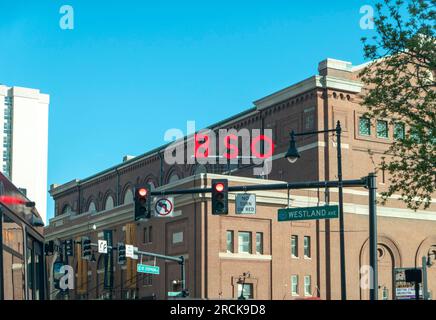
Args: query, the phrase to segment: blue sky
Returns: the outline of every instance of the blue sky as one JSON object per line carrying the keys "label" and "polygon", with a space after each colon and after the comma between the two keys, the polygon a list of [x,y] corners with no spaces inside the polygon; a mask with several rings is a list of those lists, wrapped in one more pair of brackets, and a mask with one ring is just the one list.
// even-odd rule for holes
{"label": "blue sky", "polygon": [[[59,1],[51,0],[31,1],[18,0],[0,2],[0,84],[40,88],[42,92],[50,94],[48,184],[64,183],[73,179],[86,177],[120,162],[124,154],[138,155],[163,143],[164,132],[170,128],[180,128],[186,131],[186,121],[195,119],[198,129],[251,107],[253,101],[300,80],[317,73],[317,63],[327,57],[352,61],[355,65],[364,62],[360,38],[372,33],[359,27],[360,7],[372,1],[322,1],[256,0],[150,1],[129,0],[119,1]],[[59,27],[60,7],[66,3],[74,8],[74,30],[63,30]],[[53,217],[53,203],[49,197],[47,217]]]}

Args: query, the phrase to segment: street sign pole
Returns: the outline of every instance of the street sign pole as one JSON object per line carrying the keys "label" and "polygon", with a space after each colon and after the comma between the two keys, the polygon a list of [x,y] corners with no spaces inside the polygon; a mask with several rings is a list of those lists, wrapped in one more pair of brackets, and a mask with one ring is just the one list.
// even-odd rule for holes
{"label": "street sign pole", "polygon": [[342,131],[339,120],[336,127],[337,145],[337,166],[338,180],[339,202],[339,206],[340,242],[340,256],[341,278],[341,300],[347,300],[346,287],[346,271],[345,248],[344,214],[343,203],[343,196],[342,173],[342,165],[341,142],[341,133]]}
{"label": "street sign pole", "polygon": [[369,242],[370,264],[372,277],[371,281],[370,292],[370,300],[378,300],[378,276],[377,253],[377,225],[376,202],[376,194],[377,188],[376,181],[376,177],[374,173],[370,173],[368,177],[367,186],[369,190]]}
{"label": "street sign pole", "polygon": [[182,290],[183,295],[185,295],[186,291],[186,287],[185,272],[185,261],[184,256],[180,256],[180,262],[179,262],[181,270],[181,274]]}
{"label": "street sign pole", "polygon": [[160,259],[177,262],[180,266],[181,275],[182,291],[185,295],[186,291],[186,287],[185,270],[185,260],[184,256],[176,257],[172,256],[168,256],[159,254],[141,251],[139,251],[136,247],[133,253],[137,254],[154,257]]}

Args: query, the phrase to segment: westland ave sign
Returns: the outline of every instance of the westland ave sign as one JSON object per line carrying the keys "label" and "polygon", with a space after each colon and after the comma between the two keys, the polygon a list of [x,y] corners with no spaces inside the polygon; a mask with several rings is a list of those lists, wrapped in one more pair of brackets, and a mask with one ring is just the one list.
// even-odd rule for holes
{"label": "westland ave sign", "polygon": [[138,264],[137,267],[137,272],[139,273],[143,273],[159,275],[160,273],[160,268],[157,266],[152,266],[148,265]]}
{"label": "westland ave sign", "polygon": [[332,205],[330,206],[307,207],[305,208],[287,208],[278,210],[278,222],[286,221],[309,220],[330,219],[339,217],[339,207],[336,205]]}

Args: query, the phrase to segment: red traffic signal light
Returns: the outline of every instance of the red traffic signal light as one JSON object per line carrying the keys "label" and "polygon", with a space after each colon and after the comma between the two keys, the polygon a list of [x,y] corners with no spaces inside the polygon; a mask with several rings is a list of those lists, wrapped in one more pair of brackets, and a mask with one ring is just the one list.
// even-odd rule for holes
{"label": "red traffic signal light", "polygon": [[223,183],[217,183],[215,186],[215,190],[218,192],[222,192],[223,191],[225,187]]}
{"label": "red traffic signal light", "polygon": [[139,196],[144,197],[148,194],[148,192],[146,188],[140,188],[138,191]]}
{"label": "red traffic signal light", "polygon": [[150,188],[149,184],[144,186],[136,187],[135,191],[134,202],[135,200],[134,217],[135,221],[141,220],[144,219],[149,219],[151,216],[151,209]]}
{"label": "red traffic signal light", "polygon": [[228,214],[228,181],[225,179],[213,179],[212,182],[212,214],[215,215]]}

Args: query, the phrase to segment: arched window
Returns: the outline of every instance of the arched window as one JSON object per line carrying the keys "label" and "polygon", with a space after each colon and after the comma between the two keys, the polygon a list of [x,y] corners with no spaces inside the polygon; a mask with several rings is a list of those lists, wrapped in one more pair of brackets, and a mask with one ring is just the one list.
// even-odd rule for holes
{"label": "arched window", "polygon": [[172,183],[181,179],[179,177],[177,174],[177,173],[172,173],[168,181],[168,183]]}
{"label": "arched window", "polygon": [[72,210],[71,206],[67,204],[67,205],[64,206],[62,210],[61,214],[67,214],[72,212]]}
{"label": "arched window", "polygon": [[88,207],[88,212],[93,213],[97,211],[96,208],[96,206],[94,202],[95,201],[91,201]]}
{"label": "arched window", "polygon": [[151,191],[152,190],[156,189],[156,185],[154,181],[150,179],[150,180],[147,181],[147,183],[150,187]]}
{"label": "arched window", "polygon": [[203,173],[207,173],[207,169],[204,165],[200,164],[196,166],[193,174],[196,175],[198,175]]}
{"label": "arched window", "polygon": [[124,197],[123,204],[128,204],[133,203],[134,199],[132,198],[134,198],[133,193],[131,189],[132,188],[128,188],[125,192]]}
{"label": "arched window", "polygon": [[105,204],[105,208],[103,209],[108,210],[109,210],[114,208],[114,201],[112,196],[110,194],[106,199]]}

